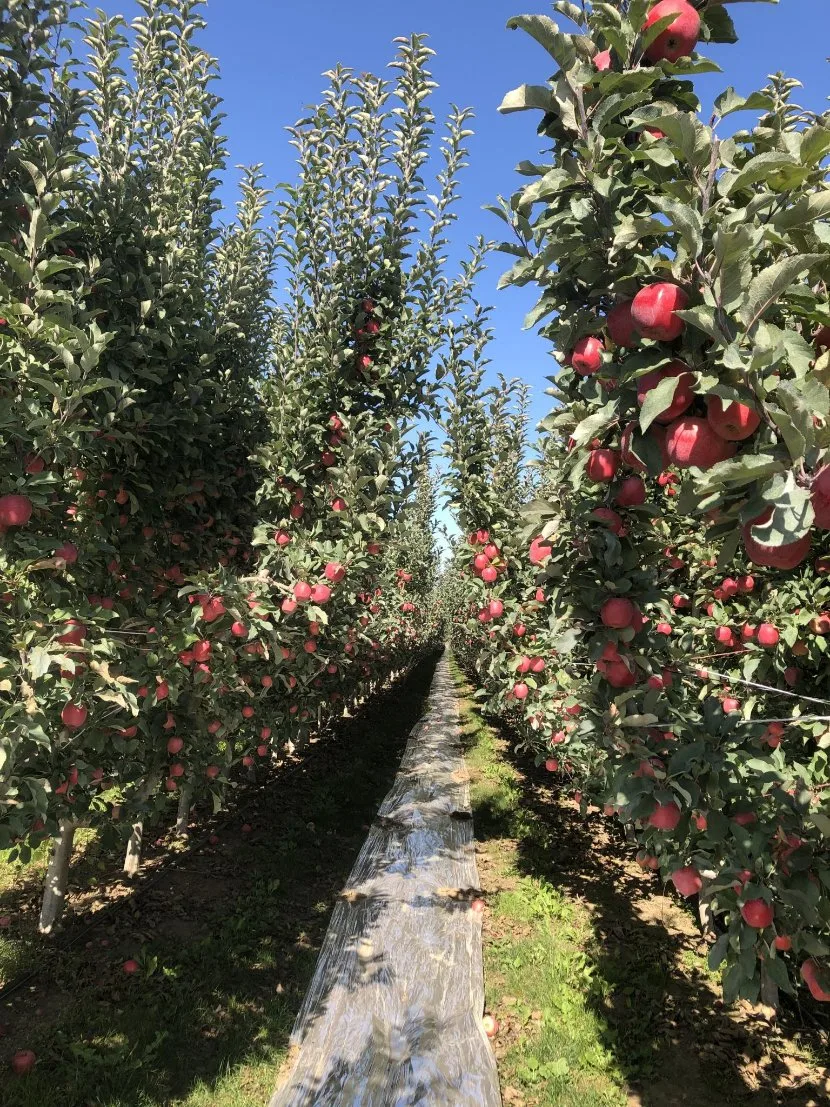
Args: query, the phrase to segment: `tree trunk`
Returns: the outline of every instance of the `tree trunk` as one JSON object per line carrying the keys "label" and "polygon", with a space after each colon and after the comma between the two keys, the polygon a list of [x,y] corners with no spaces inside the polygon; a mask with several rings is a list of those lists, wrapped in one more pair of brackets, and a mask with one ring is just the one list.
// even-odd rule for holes
{"label": "tree trunk", "polygon": [[714,893],[711,889],[711,883],[716,875],[715,870],[701,870],[700,875],[704,883],[698,898],[698,913],[701,929],[704,935],[712,935],[716,934],[715,918],[711,903]]}
{"label": "tree trunk", "polygon": [[69,869],[73,848],[76,823],[69,819],[60,819],[60,830],[55,840],[49,862],[45,883],[39,926],[39,931],[44,934],[51,935],[59,922],[63,913],[68,886]]}
{"label": "tree trunk", "polygon": [[[129,877],[134,877],[138,873],[140,866],[144,824],[144,817],[142,816],[133,822],[132,829],[126,852],[123,869],[124,874]],[[140,804],[146,802],[154,792],[160,780],[160,771],[155,771],[148,776],[138,792],[138,797]]]}
{"label": "tree trunk", "polygon": [[779,991],[778,986],[771,978],[766,970],[766,967],[762,962],[761,967],[761,983],[760,1000],[762,1005],[772,1010],[768,1014],[770,1019],[774,1019],[779,1003]]}
{"label": "tree trunk", "polygon": [[179,797],[175,830],[176,836],[183,837],[187,835],[187,830],[192,797],[192,786],[186,783],[182,788]]}

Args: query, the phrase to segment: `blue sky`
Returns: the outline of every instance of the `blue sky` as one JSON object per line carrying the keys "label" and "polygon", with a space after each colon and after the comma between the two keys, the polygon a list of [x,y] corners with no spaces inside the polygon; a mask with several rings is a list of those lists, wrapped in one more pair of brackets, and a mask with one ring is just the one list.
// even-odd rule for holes
{"label": "blue sky", "polygon": [[[207,8],[208,30],[202,41],[219,59],[232,164],[263,161],[272,180],[290,179],[293,174],[292,154],[283,129],[300,115],[304,106],[317,100],[325,83],[320,74],[338,61],[359,70],[382,71],[393,53],[392,38],[414,32],[427,32],[435,52],[433,72],[440,85],[435,107],[453,102],[474,107],[476,136],[471,142],[471,163],[463,188],[463,203],[456,231],[459,246],[479,234],[498,238],[501,224],[481,207],[500,193],[509,194],[518,183],[513,168],[523,158],[533,158],[538,150],[535,112],[501,117],[496,110],[504,92],[524,82],[542,83],[551,70],[546,53],[523,33],[505,30],[507,18],[522,11],[550,12],[547,3],[516,3],[512,0],[416,0],[360,0],[353,4],[324,0],[304,4],[282,0],[210,0]],[[711,47],[708,52],[725,72],[697,79],[698,92],[706,105],[729,83],[744,94],[762,85],[768,73],[780,70],[801,80],[805,87],[799,101],[818,111],[827,107],[830,0],[783,0],[782,4],[734,3],[729,6],[741,40],[736,46]],[[547,344],[522,328],[523,317],[536,298],[532,289],[496,291],[497,278],[510,259],[494,254],[480,290],[481,299],[495,304],[494,370],[527,378],[535,389],[534,418],[548,411],[545,378],[553,366]],[[108,10],[129,10],[128,5],[109,1]]]}
{"label": "blue sky", "polygon": [[[292,180],[296,168],[284,128],[296,120],[307,105],[317,101],[325,84],[322,73],[339,62],[361,71],[382,72],[394,52],[393,37],[425,31],[434,50],[433,72],[440,85],[434,101],[437,111],[452,103],[475,108],[475,131],[455,236],[459,252],[478,234],[498,239],[503,224],[481,208],[500,194],[510,195],[520,180],[513,169],[522,158],[534,158],[540,146],[535,132],[538,112],[501,116],[496,109],[505,92],[522,83],[543,83],[551,68],[547,54],[523,33],[505,29],[507,18],[522,11],[551,12],[549,4],[508,0],[360,0],[348,5],[339,0],[311,0],[305,4],[283,0],[209,0],[206,10],[208,26],[201,43],[220,60],[222,79],[216,90],[223,96],[231,165],[263,162],[270,181]],[[701,76],[696,83],[705,108],[727,84],[744,94],[762,86],[768,73],[780,70],[805,84],[799,102],[818,111],[827,107],[830,0],[784,0],[779,4],[739,2],[728,5],[741,38],[738,44],[707,49],[724,73]],[[536,300],[533,288],[496,291],[497,279],[510,260],[494,253],[478,293],[482,301],[494,304],[493,370],[530,380],[534,391],[533,417],[540,418],[549,410],[545,378],[554,368],[547,343],[522,328],[523,317]],[[102,0],[107,13],[137,14],[132,0]],[[231,180],[225,198],[232,204],[234,197]],[[737,115],[736,126],[747,118]]]}
{"label": "blue sky", "polygon": [[[348,5],[339,0],[311,0],[305,4],[280,0],[209,0],[203,45],[220,60],[222,79],[216,90],[223,98],[231,165],[263,162],[271,182],[294,179],[295,166],[284,128],[300,116],[307,105],[317,101],[326,83],[321,74],[339,62],[361,71],[382,72],[394,53],[393,37],[425,31],[434,50],[433,72],[440,85],[433,104],[439,113],[450,103],[474,107],[476,136],[471,140],[471,164],[466,173],[456,234],[457,254],[476,236],[500,237],[502,223],[481,208],[500,194],[509,195],[520,181],[513,169],[520,160],[535,157],[540,146],[535,131],[539,113],[498,114],[497,107],[505,92],[522,83],[543,83],[552,68],[547,54],[523,33],[506,30],[506,19],[519,12],[550,12],[547,3],[517,3],[512,0],[422,0],[360,0]],[[799,102],[818,111],[827,108],[830,0],[784,0],[778,5],[743,2],[728,5],[741,38],[737,45],[708,48],[707,53],[722,66],[723,73],[699,77],[696,84],[705,108],[727,84],[745,94],[764,85],[767,74],[780,70],[804,83]],[[526,378],[534,389],[533,418],[538,419],[549,411],[545,377],[555,369],[547,342],[522,329],[523,317],[536,300],[533,288],[496,291],[497,279],[510,260],[504,255],[493,254],[479,290],[480,300],[494,305],[493,371]],[[102,0],[107,13],[136,14],[132,0]],[[235,199],[231,176],[224,197],[229,204]],[[734,125],[743,125],[747,118],[738,114]]]}

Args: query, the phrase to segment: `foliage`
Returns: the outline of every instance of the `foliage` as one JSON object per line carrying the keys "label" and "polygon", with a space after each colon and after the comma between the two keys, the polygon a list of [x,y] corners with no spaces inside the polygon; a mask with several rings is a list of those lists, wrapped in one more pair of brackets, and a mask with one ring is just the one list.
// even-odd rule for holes
{"label": "foliage", "polygon": [[223,225],[217,191],[226,163],[214,61],[198,44],[203,5],[195,0],[141,0],[135,21],[82,12],[86,60],[73,56],[68,4],[38,0],[6,8],[0,24],[5,56],[0,105],[3,205],[0,212],[0,697],[0,847],[14,846],[22,861],[40,844],[81,824],[137,842],[132,826],[178,802],[180,823],[200,793],[220,807],[245,770],[316,731],[432,646],[438,626],[428,602],[435,556],[429,535],[433,502],[416,427],[432,407],[436,376],[453,369],[450,339],[481,263],[480,243],[455,275],[446,268],[446,243],[465,163],[469,112],[453,108],[444,131],[435,184],[428,179],[436,126],[428,50],[420,38],[399,40],[393,81],[336,69],[321,103],[291,131],[300,166],[298,183],[271,196],[261,165],[243,169],[235,215]]}
{"label": "foliage", "polygon": [[[538,284],[541,298],[527,320],[553,342],[560,366],[551,390],[557,405],[545,422],[538,499],[528,506],[530,562],[498,574],[503,615],[487,618],[475,580],[466,586],[475,606],[459,613],[464,665],[482,679],[486,706],[509,715],[546,766],[636,832],[642,864],[672,878],[683,895],[699,895],[703,917],[716,933],[710,964],[723,965],[725,998],[774,1001],[778,988],[793,991],[800,971],[816,999],[830,995],[830,876],[827,737],[827,569],[828,355],[827,351],[830,195],[824,159],[830,150],[830,122],[793,104],[795,82],[775,74],[764,89],[744,99],[731,89],[719,97],[712,122],[703,123],[691,77],[717,68],[700,55],[656,60],[652,46],[663,25],[644,32],[647,0],[553,7],[577,29],[566,33],[546,16],[522,16],[509,21],[542,44],[557,68],[550,81],[508,93],[502,110],[542,109],[540,133],[552,147],[544,162],[518,166],[531,181],[497,209],[512,235],[502,248],[516,259],[504,283]],[[721,5],[699,4],[703,39],[735,41],[734,26]],[[761,112],[755,123],[730,135],[722,122],[737,111]],[[486,538],[500,547],[515,540],[500,520]]]}

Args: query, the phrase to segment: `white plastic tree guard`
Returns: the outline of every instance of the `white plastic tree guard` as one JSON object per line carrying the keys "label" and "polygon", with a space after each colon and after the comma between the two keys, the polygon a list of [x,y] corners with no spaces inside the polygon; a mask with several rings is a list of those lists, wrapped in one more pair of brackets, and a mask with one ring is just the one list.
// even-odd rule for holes
{"label": "white plastic tree guard", "polygon": [[297,1019],[291,1041],[294,1052],[291,1067],[271,1101],[271,1107],[497,1107],[501,1104],[494,1056],[482,1027],[484,996],[480,914],[471,907],[478,885],[467,775],[460,743],[456,696],[446,659],[438,664],[426,712],[411,734],[395,784],[383,803],[332,916],[312,982]]}

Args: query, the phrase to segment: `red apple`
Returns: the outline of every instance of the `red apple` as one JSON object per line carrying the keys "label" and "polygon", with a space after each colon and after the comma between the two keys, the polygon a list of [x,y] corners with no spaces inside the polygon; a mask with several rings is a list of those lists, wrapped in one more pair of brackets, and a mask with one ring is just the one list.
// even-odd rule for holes
{"label": "red apple", "polygon": [[769,508],[760,516],[743,526],[742,531],[744,547],[748,558],[755,564],[782,569],[793,569],[804,561],[809,554],[811,545],[811,537],[809,533],[795,541],[778,546],[765,545],[752,536],[752,527],[763,525],[769,521],[773,509]]}
{"label": "red apple", "polygon": [[724,407],[724,402],[719,396],[713,395],[707,399],[707,421],[720,437],[732,441],[741,441],[751,436],[760,424],[760,416],[750,407],[736,401],[728,402]]}
{"label": "red apple", "polygon": [[772,647],[776,646],[780,638],[780,633],[774,625],[767,623],[763,623],[758,627],[757,634],[757,640],[760,645],[766,647]]}
{"label": "red apple", "polygon": [[696,467],[705,470],[720,462],[732,457],[736,451],[736,446],[720,437],[711,427],[705,419],[694,416],[683,416],[668,426],[666,438],[666,450],[670,463],[679,468]]}
{"label": "red apple", "polygon": [[293,588],[294,597],[300,602],[306,602],[311,598],[312,592],[312,588],[306,581],[298,581]]}
{"label": "red apple", "polygon": [[636,678],[635,674],[621,657],[620,659],[609,662],[604,667],[603,674],[608,682],[612,687],[619,688],[629,687],[636,683]]}
{"label": "red apple", "polygon": [[168,752],[172,755],[176,755],[183,749],[184,741],[181,737],[172,737],[168,739],[166,747]]}
{"label": "red apple", "polygon": [[686,0],[660,0],[649,12],[644,23],[644,31],[660,20],[671,15],[677,16],[654,40],[644,51],[645,57],[654,64],[664,60],[675,62],[682,57],[690,55],[699,40],[701,25],[700,16],[694,7]]}
{"label": "red apple", "polygon": [[346,574],[346,569],[341,563],[334,561],[327,563],[324,570],[325,578],[334,583],[337,583],[343,580]]}
{"label": "red apple", "polygon": [[825,969],[823,973],[823,980],[819,978],[821,971],[819,964],[814,958],[810,958],[802,964],[800,972],[814,999],[820,1002],[830,1002],[830,991],[823,986],[825,982],[830,989],[830,980]]}
{"label": "red apple", "polygon": [[749,926],[758,929],[764,929],[772,924],[774,913],[773,907],[760,897],[745,902],[740,909],[742,917]]}
{"label": "red apple", "polygon": [[612,64],[611,54],[610,50],[604,50],[596,53],[593,58],[593,63],[598,71],[605,71],[610,69]]}
{"label": "red apple", "polygon": [[30,1050],[21,1050],[14,1053],[10,1063],[13,1072],[19,1076],[28,1075],[32,1070],[36,1062],[36,1056],[34,1052]]}
{"label": "red apple", "polygon": [[11,527],[23,526],[29,522],[33,509],[32,501],[26,496],[18,494],[8,494],[0,497],[0,526]]}
{"label": "red apple", "polygon": [[56,549],[54,556],[63,560],[68,565],[72,565],[77,562],[79,555],[78,548],[71,542],[66,542]]}
{"label": "red apple", "polygon": [[140,971],[140,966],[137,960],[133,959],[127,959],[122,965],[122,971],[127,975],[133,975]]}
{"label": "red apple", "polygon": [[624,525],[623,520],[619,514],[611,508],[600,507],[595,509],[591,513],[591,518],[604,525],[614,533],[620,536],[624,529]]}
{"label": "red apple", "polygon": [[614,479],[620,467],[621,459],[619,452],[612,449],[598,448],[589,452],[586,468],[588,478],[598,483],[609,482]]}
{"label": "red apple", "polygon": [[604,348],[602,341],[598,338],[593,336],[586,336],[577,341],[568,359],[570,364],[579,375],[588,376],[596,374],[602,366],[602,355]]}
{"label": "red apple", "polygon": [[648,825],[661,830],[666,830],[670,831],[676,829],[681,817],[681,811],[678,805],[673,801],[666,803],[659,803],[651,814],[648,819]]}
{"label": "red apple", "polygon": [[629,300],[615,305],[606,316],[606,328],[611,339],[615,345],[623,347],[631,347],[637,344],[638,338],[633,323],[631,313],[632,301]]}
{"label": "red apple", "polygon": [[642,505],[647,500],[647,491],[643,480],[638,476],[630,476],[623,479],[613,500],[618,506],[627,507]]}
{"label": "red apple", "polygon": [[814,523],[817,528],[824,530],[830,530],[830,496],[823,495],[819,489],[814,486],[812,494],[812,504],[814,511]]}
{"label": "red apple", "polygon": [[61,713],[61,718],[65,726],[70,729],[77,729],[83,726],[86,721],[88,714],[88,710],[85,706],[73,704],[72,702],[67,702],[64,706]]}
{"label": "red apple", "polygon": [[686,866],[675,871],[671,875],[671,879],[679,893],[685,898],[687,898],[699,892],[702,888],[702,880],[697,869],[692,866]]}
{"label": "red apple", "polygon": [[552,547],[541,536],[534,539],[531,543],[529,553],[531,563],[535,565],[543,565],[550,557],[552,553]]}
{"label": "red apple", "polygon": [[72,627],[72,629],[57,637],[55,641],[65,644],[81,645],[87,637],[87,628],[84,623],[74,618],[71,618],[65,621],[65,625]]}
{"label": "red apple", "polygon": [[672,283],[662,282],[643,287],[634,298],[631,308],[632,323],[642,337],[663,341],[671,341],[679,337],[685,329],[685,322],[675,315],[675,311],[685,309],[688,304],[688,297],[684,290]]}
{"label": "red apple", "polygon": [[630,600],[620,597],[611,597],[603,603],[600,612],[601,621],[606,626],[617,629],[622,629],[630,625],[636,614],[636,607]]}

